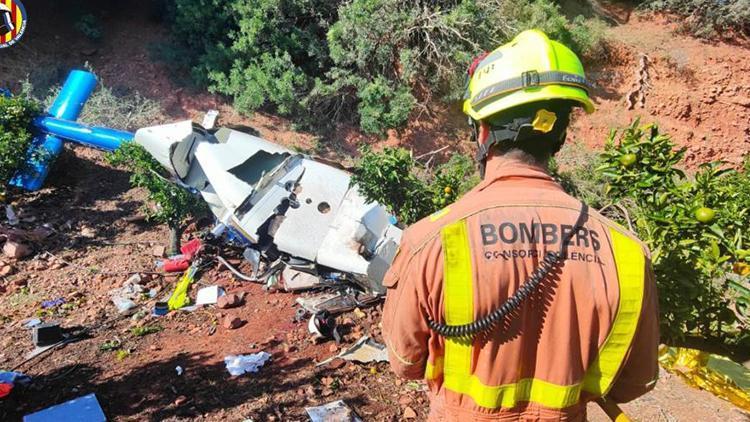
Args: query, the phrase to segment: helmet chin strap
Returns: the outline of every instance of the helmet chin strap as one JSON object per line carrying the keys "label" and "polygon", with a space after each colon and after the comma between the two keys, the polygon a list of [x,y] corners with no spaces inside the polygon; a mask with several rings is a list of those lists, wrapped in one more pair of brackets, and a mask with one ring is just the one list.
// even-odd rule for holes
{"label": "helmet chin strap", "polygon": [[[486,168],[486,162],[492,148],[497,145],[504,142],[523,142],[523,140],[534,134],[535,130],[532,121],[534,119],[527,117],[515,118],[510,122],[501,126],[492,126],[487,129],[489,130],[488,137],[483,143],[480,137],[480,133],[481,123],[471,120],[470,123],[472,127],[472,139],[477,143],[477,151],[475,158],[479,164],[480,177],[484,179]],[[556,153],[562,146],[566,138],[566,131],[562,131],[559,139],[552,153]],[[539,132],[540,137],[545,134]]]}

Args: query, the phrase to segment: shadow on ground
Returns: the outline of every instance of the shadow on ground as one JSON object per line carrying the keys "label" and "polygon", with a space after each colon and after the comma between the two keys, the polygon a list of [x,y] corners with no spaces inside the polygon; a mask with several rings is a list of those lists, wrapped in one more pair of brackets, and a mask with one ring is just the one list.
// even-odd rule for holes
{"label": "shadow on ground", "polygon": [[[95,393],[109,420],[135,419],[158,421],[171,418],[197,418],[206,414],[247,404],[247,416],[262,420],[274,416],[283,420],[293,417],[302,418],[303,407],[312,405],[307,397],[296,394],[284,395],[294,399],[280,400],[271,398],[278,393],[297,390],[306,386],[319,384],[319,379],[330,374],[332,370],[322,369],[316,372],[304,371],[308,376],[273,376],[282,373],[294,373],[313,364],[309,359],[301,359],[285,363],[272,361],[258,373],[231,378],[222,361],[214,364],[204,364],[210,357],[201,353],[186,353],[133,368],[121,376],[102,373],[100,369],[86,364],[72,364],[45,375],[36,377],[32,386],[9,399],[0,412],[0,419],[7,421],[19,420],[25,414],[90,393]],[[357,393],[347,392],[346,401],[355,409],[364,403],[363,391]],[[182,376],[176,375],[175,366],[181,366],[186,370]],[[66,353],[62,350],[56,353]]]}

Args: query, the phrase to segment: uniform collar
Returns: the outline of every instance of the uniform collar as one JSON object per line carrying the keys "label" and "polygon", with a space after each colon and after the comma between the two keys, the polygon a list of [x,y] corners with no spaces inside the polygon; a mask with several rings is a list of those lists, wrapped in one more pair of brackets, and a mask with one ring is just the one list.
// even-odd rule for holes
{"label": "uniform collar", "polygon": [[527,163],[513,158],[499,157],[495,156],[490,158],[487,163],[484,180],[479,184],[479,190],[482,190],[501,181],[510,180],[522,181],[526,179],[531,183],[540,183],[562,190],[562,188],[547,171],[547,170],[540,166]]}

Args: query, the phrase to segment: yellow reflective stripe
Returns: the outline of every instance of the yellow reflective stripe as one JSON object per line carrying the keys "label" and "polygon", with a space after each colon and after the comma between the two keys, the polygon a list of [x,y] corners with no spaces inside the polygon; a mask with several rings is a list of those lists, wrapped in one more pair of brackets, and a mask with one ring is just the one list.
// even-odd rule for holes
{"label": "yellow reflective stripe", "polygon": [[442,375],[443,369],[443,357],[437,357],[432,364],[428,359],[425,369],[425,374],[424,378],[427,380],[432,380],[437,378]]}
{"label": "yellow reflective stripe", "polygon": [[601,348],[597,357],[587,371],[584,378],[584,390],[599,396],[603,396],[607,394],[625,359],[636,331],[641,311],[644,293],[645,273],[645,257],[640,244],[616,230],[610,229],[611,242],[617,269],[619,290],[619,305],[613,324],[609,334]]}
{"label": "yellow reflective stripe", "polygon": [[[522,379],[515,383],[496,386],[485,385],[471,370],[472,342],[460,339],[446,338],[444,359],[436,358],[433,363],[426,362],[425,379],[434,379],[443,374],[445,388],[472,398],[477,405],[487,408],[512,408],[523,402],[533,402],[552,409],[562,409],[579,403],[582,390],[601,396],[606,395],[626,356],[636,330],[642,305],[645,279],[645,258],[640,244],[614,229],[610,229],[613,249],[617,270],[620,296],[617,313],[612,327],[595,360],[587,371],[582,382],[570,385],[560,385],[533,378]],[[473,285],[472,258],[466,224],[463,220],[445,227],[441,231],[444,259],[444,288],[445,320],[450,325],[461,325],[473,322]]]}
{"label": "yellow reflective stripe", "polygon": [[[448,325],[460,325],[469,323],[473,321],[473,293],[472,270],[472,258],[466,221],[460,220],[443,228],[441,232],[444,262],[444,292],[445,320]],[[446,387],[459,392],[463,383],[467,381],[471,371],[472,343],[464,339],[446,338],[444,361],[444,382]]]}
{"label": "yellow reflective stripe", "polygon": [[460,384],[460,390],[448,387],[446,374],[446,388],[470,396],[476,404],[482,407],[495,409],[500,407],[507,408],[512,408],[523,402],[533,402],[548,408],[560,409],[572,406],[579,402],[582,384],[560,385],[533,378],[526,378],[514,383],[497,386],[488,386],[482,383],[476,375],[471,375],[466,378],[466,382]]}

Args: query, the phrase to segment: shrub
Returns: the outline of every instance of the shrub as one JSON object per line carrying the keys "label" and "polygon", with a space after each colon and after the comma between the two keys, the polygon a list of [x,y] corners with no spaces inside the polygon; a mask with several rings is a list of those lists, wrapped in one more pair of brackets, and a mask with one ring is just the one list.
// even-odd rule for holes
{"label": "shrub", "polygon": [[417,104],[427,111],[435,100],[458,101],[462,97],[464,71],[474,56],[483,51],[493,49],[523,29],[538,27],[585,55],[600,48],[601,26],[579,18],[570,22],[552,0],[453,0],[404,2],[395,0],[357,0],[341,1],[305,0],[233,0],[226,2],[211,0],[173,0],[174,35],[189,53],[179,55],[195,57],[191,64],[195,82],[233,98],[236,107],[245,114],[262,107],[270,107],[319,129],[344,121],[358,122],[365,132],[382,134],[388,129],[402,127]]}
{"label": "shrub", "polygon": [[640,126],[636,120],[631,126],[611,134],[602,157],[603,164],[597,169],[601,177],[608,184],[606,191],[614,201],[629,201],[635,228],[639,235],[650,247],[659,290],[663,335],[668,339],[678,339],[687,333],[710,338],[736,339],[749,328],[741,325],[731,310],[733,299],[728,293],[728,277],[737,263],[747,263],[750,241],[745,233],[750,224],[750,202],[747,198],[748,174],[722,168],[720,162],[702,165],[693,180],[689,179],[676,166],[680,164],[684,150],[675,150],[670,137],[660,133],[655,125]]}
{"label": "shrub", "polygon": [[715,38],[721,36],[731,36],[734,32],[746,35],[750,34],[750,2],[746,0],[727,0],[723,1],[709,0],[647,0],[643,6],[648,9],[669,12],[685,17],[682,23],[683,29],[701,38]]}
{"label": "shrub", "polygon": [[205,203],[187,190],[176,185],[169,180],[164,168],[141,146],[133,142],[126,142],[118,149],[107,155],[108,162],[114,166],[121,166],[132,172],[130,181],[133,186],[145,188],[152,206],[144,208],[147,218],[156,222],[169,225],[170,230],[170,253],[174,254],[179,252],[181,230],[183,221],[190,216],[199,216],[205,213]]}
{"label": "shrub", "polygon": [[10,97],[0,94],[0,196],[6,197],[8,183],[17,171],[25,164],[28,152],[32,142],[33,136],[30,131],[31,120],[42,111],[39,103],[25,95]]}
{"label": "shrub", "polygon": [[[107,85],[100,83],[98,89],[92,93],[80,115],[78,120],[88,125],[109,127],[120,130],[134,130],[151,125],[159,119],[162,111],[158,102],[144,97],[136,92],[129,92],[117,93]],[[44,102],[47,107],[54,102],[60,90],[59,86],[52,87]]]}
{"label": "shrub", "polygon": [[361,150],[361,156],[355,167],[351,185],[357,185],[360,192],[368,201],[382,203],[403,223],[407,225],[415,222],[453,202],[477,184],[479,179],[476,167],[470,157],[459,154],[453,155],[450,160],[431,171],[414,159],[410,151],[403,148],[385,148],[380,152],[375,152],[366,147]]}
{"label": "shrub", "polygon": [[377,153],[366,147],[361,150],[361,157],[355,168],[351,181],[352,185],[356,185],[363,196],[369,201],[384,204],[403,224],[410,224],[429,214],[432,208],[426,183],[417,176],[418,164],[408,150],[401,148],[385,148],[382,152]]}

